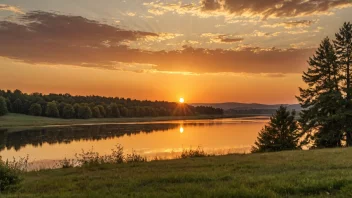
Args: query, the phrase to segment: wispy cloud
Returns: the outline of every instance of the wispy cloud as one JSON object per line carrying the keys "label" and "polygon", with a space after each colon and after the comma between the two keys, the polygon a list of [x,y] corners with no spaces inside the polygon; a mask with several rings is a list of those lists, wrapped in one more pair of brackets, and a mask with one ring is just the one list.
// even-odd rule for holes
{"label": "wispy cloud", "polygon": [[271,24],[267,24],[260,26],[263,27],[275,28],[278,27],[283,27],[287,29],[298,28],[302,28],[309,27],[317,22],[317,20],[298,20],[294,21],[290,21],[282,22]]}
{"label": "wispy cloud", "polygon": [[230,14],[229,15],[254,17],[259,16],[264,19],[275,17],[288,17],[307,16],[317,14],[330,14],[333,9],[348,7],[352,6],[352,2],[349,0],[249,0],[245,1],[241,0],[201,0],[201,7],[202,11],[207,12],[220,12]]}
{"label": "wispy cloud", "polygon": [[2,10],[9,11],[20,14],[24,14],[24,11],[23,11],[19,8],[18,7],[4,4],[0,4],[0,11]]}

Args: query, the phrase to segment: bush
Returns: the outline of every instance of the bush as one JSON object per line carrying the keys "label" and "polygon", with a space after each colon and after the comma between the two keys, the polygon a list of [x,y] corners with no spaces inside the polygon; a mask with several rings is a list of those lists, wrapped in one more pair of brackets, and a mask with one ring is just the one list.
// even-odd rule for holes
{"label": "bush", "polygon": [[183,150],[181,154],[181,158],[189,158],[204,157],[208,156],[210,155],[206,154],[204,150],[200,147],[196,148],[198,149],[192,149],[192,148],[188,150],[187,149]]}
{"label": "bush", "polygon": [[62,117],[67,119],[75,117],[75,112],[74,107],[70,104],[65,104],[64,108],[63,109]]}
{"label": "bush", "polygon": [[1,156],[0,159],[0,193],[7,190],[13,186],[17,184],[21,181],[20,174],[20,170],[15,167],[12,166],[7,163],[2,161]]}
{"label": "bush", "polygon": [[6,101],[4,97],[0,96],[0,116],[2,116],[8,113],[8,111]]}
{"label": "bush", "polygon": [[42,114],[42,108],[40,104],[34,103],[30,106],[29,110],[29,114],[35,116],[41,116]]}
{"label": "bush", "polygon": [[146,158],[141,156],[141,155],[138,154],[133,150],[131,154],[127,154],[126,159],[126,163],[131,163],[142,162],[146,162],[147,160]]}
{"label": "bush", "polygon": [[49,117],[59,117],[59,111],[57,107],[57,105],[55,101],[51,102],[48,102],[46,108],[46,115]]}

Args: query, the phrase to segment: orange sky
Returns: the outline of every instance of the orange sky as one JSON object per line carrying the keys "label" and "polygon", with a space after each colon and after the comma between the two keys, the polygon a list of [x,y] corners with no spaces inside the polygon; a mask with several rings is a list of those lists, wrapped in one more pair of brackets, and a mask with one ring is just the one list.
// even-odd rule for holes
{"label": "orange sky", "polygon": [[273,104],[284,103],[297,103],[295,97],[298,93],[298,87],[303,85],[300,74],[308,67],[306,62],[322,39],[328,36],[332,38],[344,21],[350,20],[352,16],[352,2],[344,0],[327,1],[323,0],[310,0],[289,2],[284,0],[270,1],[254,0],[250,1],[232,0],[174,0],[158,1],[154,0],[116,1],[108,1],[97,4],[95,0],[77,1],[64,0],[47,3],[40,1],[3,0],[0,7],[0,89],[20,89],[25,92],[68,93],[75,95],[96,95],[113,96],[138,99],[178,101],[181,96],[188,102],[252,102]]}

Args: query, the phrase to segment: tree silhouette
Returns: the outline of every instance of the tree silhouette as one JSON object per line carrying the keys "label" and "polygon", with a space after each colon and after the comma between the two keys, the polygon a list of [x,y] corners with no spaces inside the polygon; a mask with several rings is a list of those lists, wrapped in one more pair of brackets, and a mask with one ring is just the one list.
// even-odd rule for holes
{"label": "tree silhouette", "polygon": [[299,133],[297,124],[295,120],[295,111],[289,112],[285,106],[281,106],[276,112],[270,119],[269,124],[264,127],[260,132],[254,147],[252,148],[252,152],[274,152],[278,151],[298,149],[298,143],[300,135]]}

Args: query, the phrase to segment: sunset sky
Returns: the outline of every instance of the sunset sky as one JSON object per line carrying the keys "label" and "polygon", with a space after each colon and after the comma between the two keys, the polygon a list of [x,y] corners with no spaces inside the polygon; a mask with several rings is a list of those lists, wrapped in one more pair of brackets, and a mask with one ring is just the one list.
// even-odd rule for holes
{"label": "sunset sky", "polygon": [[166,0],[162,1],[148,0],[0,0],[0,89],[20,89],[25,92],[62,93],[70,93],[74,95],[96,95],[113,96],[138,99],[178,101],[181,96],[188,102],[247,102],[270,103],[297,103],[295,97],[298,93],[298,87],[303,85],[301,78],[302,71],[306,70],[308,57],[312,56],[320,41],[328,35],[331,39],[345,21],[352,20],[352,0]]}

